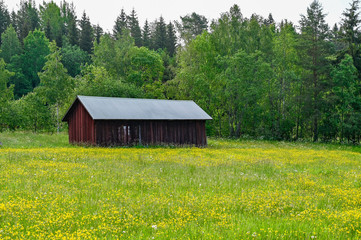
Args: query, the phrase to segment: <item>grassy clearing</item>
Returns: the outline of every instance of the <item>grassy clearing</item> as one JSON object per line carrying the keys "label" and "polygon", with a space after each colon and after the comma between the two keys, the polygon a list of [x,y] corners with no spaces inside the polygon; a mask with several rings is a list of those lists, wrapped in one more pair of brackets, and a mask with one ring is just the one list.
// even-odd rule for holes
{"label": "grassy clearing", "polygon": [[249,141],[211,140],[209,148],[86,148],[67,145],[66,135],[35,135],[24,133],[6,133],[0,135],[3,146],[0,151],[0,239],[62,239],[93,239],[97,238],[110,239],[126,238],[133,239],[309,239],[359,239],[361,235],[361,156],[357,147],[331,145]]}

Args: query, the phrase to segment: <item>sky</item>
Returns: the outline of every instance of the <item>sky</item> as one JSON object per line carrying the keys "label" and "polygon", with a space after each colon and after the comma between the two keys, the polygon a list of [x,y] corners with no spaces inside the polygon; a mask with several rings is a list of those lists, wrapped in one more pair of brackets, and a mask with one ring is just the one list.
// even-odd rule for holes
{"label": "sky", "polygon": [[[250,17],[254,12],[266,18],[270,12],[277,23],[284,19],[288,19],[297,25],[300,18],[300,14],[306,14],[306,9],[313,0],[176,0],[87,0],[73,0],[79,20],[84,10],[89,17],[92,24],[98,24],[107,32],[112,30],[116,17],[119,15],[122,7],[128,15],[134,8],[137,13],[141,27],[142,27],[146,19],[151,22],[162,15],[166,22],[180,20],[180,17],[195,12],[206,17],[210,21],[219,17],[221,13],[228,11],[233,4],[238,4],[244,17]],[[340,21],[342,12],[349,7],[349,3],[353,0],[319,0],[323,7],[325,13],[327,14],[326,21],[331,27]],[[18,11],[20,0],[3,0],[11,12],[13,10]],[[43,0],[35,0],[37,5],[43,2]],[[62,0],[53,0],[58,4]],[[71,3],[71,0],[66,1]],[[48,2],[51,0],[44,0]]]}

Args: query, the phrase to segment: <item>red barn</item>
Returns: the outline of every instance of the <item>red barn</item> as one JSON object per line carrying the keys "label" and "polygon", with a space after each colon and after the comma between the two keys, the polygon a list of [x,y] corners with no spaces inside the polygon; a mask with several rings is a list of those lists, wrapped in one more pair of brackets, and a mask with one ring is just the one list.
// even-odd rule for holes
{"label": "red barn", "polygon": [[96,97],[90,96],[77,96],[77,97],[66,113],[62,120],[68,122],[69,130],[69,143],[85,143],[104,146],[115,145],[130,145],[139,144],[148,145],[161,144],[190,145],[203,146],[207,145],[205,126],[205,121],[213,119],[206,113],[193,101],[183,100],[134,99],[130,98]]}

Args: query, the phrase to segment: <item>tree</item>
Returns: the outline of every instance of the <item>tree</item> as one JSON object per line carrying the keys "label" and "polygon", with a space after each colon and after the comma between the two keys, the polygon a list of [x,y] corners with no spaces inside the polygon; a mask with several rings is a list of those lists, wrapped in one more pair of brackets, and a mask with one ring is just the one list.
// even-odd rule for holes
{"label": "tree", "polygon": [[176,21],[176,26],[182,40],[186,43],[193,39],[198,35],[199,35],[204,31],[208,29],[208,21],[205,17],[194,12],[191,14],[189,14],[185,16],[181,17],[180,16],[181,20],[180,22]]}
{"label": "tree", "polygon": [[80,38],[79,45],[81,49],[89,53],[89,54],[92,53],[93,41],[93,30],[89,19],[84,10],[82,18],[80,21]]}
{"label": "tree", "polygon": [[41,26],[44,30],[48,39],[51,41],[55,40],[58,46],[62,47],[62,39],[65,29],[63,28],[65,28],[64,24],[65,20],[61,15],[61,10],[59,6],[57,6],[57,4],[53,2],[49,2],[49,3],[44,2],[43,5],[40,5],[40,24]]}
{"label": "tree", "polygon": [[169,22],[169,24],[167,26],[167,37],[166,48],[170,55],[170,56],[174,56],[176,52],[177,39],[175,29],[173,24],[171,23],[173,22]]}
{"label": "tree", "polygon": [[161,49],[165,49],[167,44],[167,28],[163,18],[162,16],[158,19],[160,20],[156,20],[155,25],[155,30],[152,34],[152,41],[153,45],[152,49],[156,50]]}
{"label": "tree", "polygon": [[122,9],[120,14],[117,18],[115,22],[115,24],[113,28],[113,34],[114,38],[118,39],[120,35],[122,35],[125,29],[128,29],[127,16],[125,13],[124,9]]}
{"label": "tree", "polygon": [[130,66],[130,60],[129,55],[130,49],[134,46],[134,42],[133,38],[131,38],[129,34],[120,35],[118,40],[113,39],[110,35],[106,34],[106,35],[102,36],[99,44],[94,44],[94,53],[92,57],[93,62],[95,66],[104,67],[110,75],[116,79],[119,78],[125,78],[127,72]]}
{"label": "tree", "polygon": [[150,28],[148,22],[148,20],[146,20],[143,28],[142,42],[144,47],[151,48],[152,43],[151,42],[151,35]]}
{"label": "tree", "polygon": [[334,68],[332,72],[333,82],[334,83],[332,91],[334,95],[335,106],[337,122],[338,122],[339,136],[341,143],[346,136],[350,140],[356,141],[359,136],[361,132],[360,125],[361,123],[360,118],[360,114],[359,110],[361,106],[359,93],[360,87],[358,83],[357,70],[354,65],[352,57],[350,55],[346,54],[344,58],[339,65]]}
{"label": "tree", "polygon": [[127,81],[143,89],[146,95],[153,98],[164,98],[163,92],[163,88],[161,82],[163,75],[164,68],[162,59],[160,55],[156,52],[148,49],[144,47],[139,48],[137,47],[132,47],[129,52],[129,56],[130,60],[129,69],[126,73],[126,77]]}
{"label": "tree", "polygon": [[15,74],[9,71],[5,68],[6,65],[3,59],[0,59],[0,131],[8,125],[11,121],[10,117],[9,119],[9,114],[11,113],[10,106],[10,102],[13,98],[13,86],[8,87],[9,79],[10,77],[14,75]]}
{"label": "tree", "polygon": [[82,76],[77,83],[76,94],[79,95],[97,96],[116,97],[122,97],[135,98],[144,97],[144,94],[140,88],[132,84],[127,83],[122,80],[124,79],[115,78],[109,74],[105,68],[100,66],[88,65],[82,72]]}
{"label": "tree", "polygon": [[39,84],[40,80],[38,76],[38,72],[42,69],[46,61],[46,57],[49,53],[49,41],[46,37],[44,32],[37,30],[29,33],[27,37],[24,40],[24,48],[23,52],[20,56],[16,56],[11,59],[11,63],[9,67],[12,71],[16,72],[13,82],[15,83],[15,93],[19,98],[29,92],[33,89]]}
{"label": "tree", "polygon": [[81,68],[90,62],[90,57],[87,52],[83,51],[79,46],[75,45],[65,44],[61,49],[61,53],[62,57],[61,61],[64,67],[67,69],[68,73],[71,77],[75,77],[81,73]]}
{"label": "tree", "polygon": [[60,51],[57,47],[54,41],[49,44],[50,54],[46,57],[47,61],[43,68],[43,72],[40,72],[39,75],[41,85],[39,88],[40,94],[44,97],[46,102],[50,105],[56,105],[57,133],[60,129],[59,107],[60,108],[70,94],[73,88],[72,80],[67,73],[67,71],[61,62],[61,56]]}
{"label": "tree", "polygon": [[104,32],[102,28],[101,28],[99,24],[97,24],[97,25],[93,27],[94,31],[95,39],[95,41],[99,44],[101,36],[105,33]]}
{"label": "tree", "polygon": [[328,39],[329,31],[328,25],[325,22],[325,14],[323,13],[323,9],[320,3],[315,0],[311,4],[307,9],[307,15],[301,15],[300,25],[301,35],[300,43],[302,64],[304,68],[307,72],[305,72],[305,86],[307,86],[306,92],[309,112],[307,114],[312,122],[313,141],[318,141],[319,123],[321,115],[321,110],[322,92],[326,91],[324,82],[327,78],[327,72],[329,72],[329,63],[326,57],[330,54],[329,44],[326,40]]}
{"label": "tree", "polygon": [[62,18],[64,19],[65,29],[65,33],[67,40],[68,43],[72,45],[78,45],[79,43],[79,30],[77,26],[77,17],[73,3],[69,4],[65,1],[63,1],[60,6],[61,10]]}
{"label": "tree", "polygon": [[134,42],[137,47],[141,47],[142,45],[142,35],[137,15],[134,9],[133,9],[129,17],[128,18],[128,23],[130,31],[130,33],[134,40]]}
{"label": "tree", "polygon": [[[1,39],[2,39],[2,35],[8,27],[9,26],[11,22],[10,17],[10,15],[5,4],[3,0],[0,0],[0,39]],[[2,44],[1,40],[0,41],[0,44]]]}
{"label": "tree", "polygon": [[1,56],[4,60],[6,63],[10,63],[11,57],[12,57],[21,53],[21,46],[20,42],[12,25],[10,25],[2,35],[1,38],[2,45],[1,46]]}
{"label": "tree", "polygon": [[31,92],[17,101],[16,102],[20,103],[20,109],[22,122],[21,124],[24,129],[28,129],[34,131],[32,132],[37,132],[42,129],[49,131],[53,131],[53,118],[51,115],[51,111],[48,106],[44,103],[43,99],[37,91]]}
{"label": "tree", "polygon": [[39,18],[38,11],[36,7],[35,1],[31,0],[25,1],[21,0],[20,4],[20,8],[17,13],[16,16],[16,24],[15,24],[20,41],[23,41],[24,38],[28,36],[29,32],[33,31],[38,28],[39,28]]}
{"label": "tree", "polygon": [[300,94],[301,85],[300,82],[300,77],[301,69],[299,65],[299,61],[297,51],[297,33],[292,23],[282,21],[278,31],[274,37],[273,54],[272,64],[274,75],[274,80],[270,84],[269,92],[268,96],[269,100],[268,111],[273,122],[268,126],[274,139],[291,139],[294,126],[296,129],[295,138],[299,138],[299,129],[302,115],[301,110],[302,106]]}
{"label": "tree", "polygon": [[351,4],[349,9],[347,9],[342,13],[343,17],[341,21],[341,29],[340,33],[342,42],[346,43],[346,47],[345,52],[351,55],[353,59],[355,65],[358,69],[358,70],[361,75],[361,65],[360,50],[361,36],[359,28],[360,22],[361,24],[359,9],[359,0],[353,0]]}

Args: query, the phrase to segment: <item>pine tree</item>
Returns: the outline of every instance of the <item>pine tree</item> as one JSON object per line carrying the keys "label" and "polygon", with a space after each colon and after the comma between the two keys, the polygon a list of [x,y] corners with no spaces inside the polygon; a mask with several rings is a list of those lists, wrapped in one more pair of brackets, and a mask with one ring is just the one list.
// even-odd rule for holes
{"label": "pine tree", "polygon": [[318,141],[319,126],[319,122],[321,115],[321,110],[322,102],[321,93],[326,91],[323,80],[328,79],[326,75],[329,71],[330,66],[326,57],[330,54],[329,44],[327,41],[329,34],[329,28],[325,21],[325,14],[323,13],[323,9],[320,3],[315,0],[311,4],[307,9],[307,15],[301,15],[300,25],[301,31],[301,37],[300,41],[301,47],[303,67],[310,73],[305,77],[306,81],[304,85],[307,86],[307,95],[309,106],[306,107],[310,110],[308,114],[312,123],[313,141]]}
{"label": "pine tree", "polygon": [[194,12],[192,14],[181,17],[181,22],[175,22],[176,24],[177,29],[180,34],[180,36],[183,40],[183,41],[187,43],[193,39],[198,35],[200,35],[203,31],[208,29],[208,21],[205,17]]}
{"label": "pine tree", "polygon": [[143,28],[142,38],[143,46],[148,47],[146,48],[151,48],[151,35],[150,28],[148,22],[148,20],[146,20]]}
{"label": "pine tree", "polygon": [[125,13],[124,9],[122,9],[120,14],[117,18],[115,22],[115,24],[113,28],[113,34],[114,38],[118,39],[119,38],[118,36],[123,34],[124,30],[127,29],[128,29],[127,16]]}
{"label": "pine tree", "polygon": [[173,22],[169,22],[169,24],[167,26],[167,40],[166,47],[170,55],[170,56],[174,56],[176,52],[177,39],[175,29],[173,24],[171,23]]}
{"label": "pine tree", "polygon": [[130,33],[134,40],[135,45],[139,47],[142,46],[142,35],[137,15],[134,9],[133,9],[129,17],[128,18],[129,27],[130,29]]}
{"label": "pine tree", "polygon": [[89,53],[89,55],[92,51],[93,43],[93,30],[89,19],[84,11],[82,18],[80,21],[80,38],[79,45],[81,49]]}
{"label": "pine tree", "polygon": [[167,28],[163,17],[161,16],[158,21],[155,22],[155,30],[152,37],[153,47],[154,50],[163,49],[165,49],[167,46]]}

